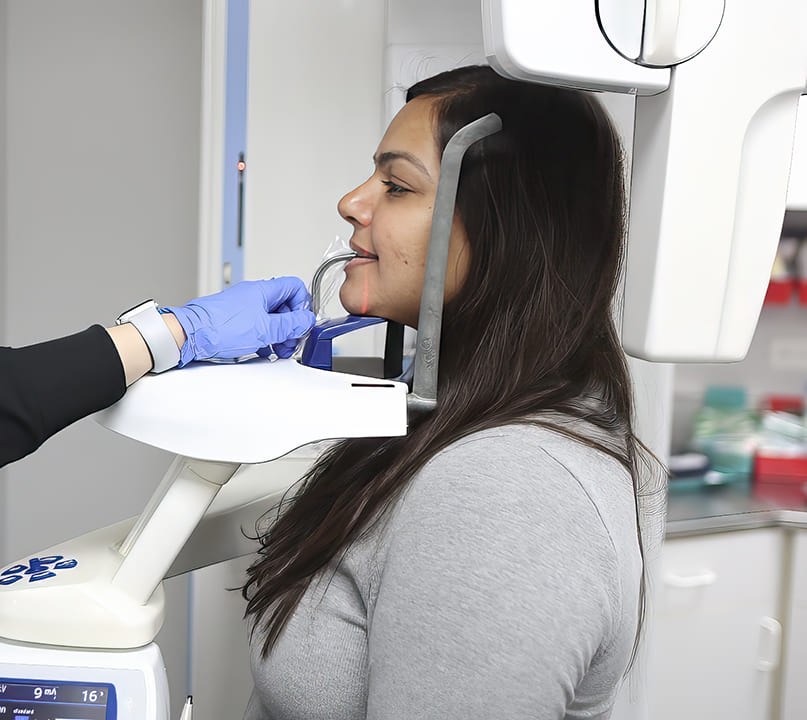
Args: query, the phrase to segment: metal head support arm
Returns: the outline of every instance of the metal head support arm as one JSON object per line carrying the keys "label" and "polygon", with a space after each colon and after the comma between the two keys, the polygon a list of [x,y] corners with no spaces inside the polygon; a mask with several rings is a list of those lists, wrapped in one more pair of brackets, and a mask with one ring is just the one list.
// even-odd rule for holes
{"label": "metal head support arm", "polygon": [[436,407],[438,367],[446,273],[451,230],[462,161],[466,151],[474,143],[501,130],[502,122],[498,115],[491,113],[468,124],[455,133],[446,145],[441,158],[440,174],[433,213],[418,323],[418,337],[414,365],[413,391],[407,396],[407,406],[410,413],[428,411]]}

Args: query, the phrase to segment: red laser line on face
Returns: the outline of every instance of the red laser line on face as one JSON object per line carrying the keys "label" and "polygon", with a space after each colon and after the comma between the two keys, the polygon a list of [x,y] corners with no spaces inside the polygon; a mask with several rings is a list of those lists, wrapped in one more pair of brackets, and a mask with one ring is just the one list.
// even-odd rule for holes
{"label": "red laser line on face", "polygon": [[369,279],[366,273],[363,280],[362,299],[361,310],[360,315],[366,315],[369,305]]}

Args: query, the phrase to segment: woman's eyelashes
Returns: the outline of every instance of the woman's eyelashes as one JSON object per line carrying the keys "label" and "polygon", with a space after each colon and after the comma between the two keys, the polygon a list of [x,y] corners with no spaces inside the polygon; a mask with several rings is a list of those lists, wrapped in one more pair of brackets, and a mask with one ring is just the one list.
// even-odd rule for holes
{"label": "woman's eyelashes", "polygon": [[399,185],[391,180],[383,180],[382,183],[387,188],[386,193],[389,194],[402,194],[412,191]]}

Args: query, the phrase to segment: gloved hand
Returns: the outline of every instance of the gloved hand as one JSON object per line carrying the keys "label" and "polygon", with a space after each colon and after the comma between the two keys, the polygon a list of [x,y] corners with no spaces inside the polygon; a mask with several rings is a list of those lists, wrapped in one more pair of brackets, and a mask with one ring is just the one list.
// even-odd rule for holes
{"label": "gloved hand", "polygon": [[161,312],[173,312],[188,338],[181,349],[179,368],[192,361],[216,358],[236,358],[256,352],[265,357],[273,352],[280,357],[287,358],[293,354],[297,340],[308,332],[314,324],[315,316],[310,310],[310,297],[303,281],[295,277],[285,277],[268,280],[243,281],[218,293],[193,300],[181,307],[162,308]]}

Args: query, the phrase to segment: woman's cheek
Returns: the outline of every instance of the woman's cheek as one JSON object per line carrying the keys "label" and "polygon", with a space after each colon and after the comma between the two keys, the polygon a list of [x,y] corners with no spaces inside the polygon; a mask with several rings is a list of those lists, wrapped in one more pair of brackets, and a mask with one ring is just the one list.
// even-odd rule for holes
{"label": "woman's cheek", "polygon": [[360,303],[360,307],[359,314],[366,315],[368,312],[370,300],[370,290],[369,273],[363,273],[361,277],[361,287],[359,303]]}

